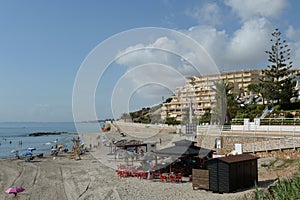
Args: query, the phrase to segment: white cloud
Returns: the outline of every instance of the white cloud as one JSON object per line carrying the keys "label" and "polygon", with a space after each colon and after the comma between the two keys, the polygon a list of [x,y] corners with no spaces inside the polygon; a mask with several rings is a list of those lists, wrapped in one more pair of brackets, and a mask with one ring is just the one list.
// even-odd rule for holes
{"label": "white cloud", "polygon": [[[117,88],[114,91],[116,95],[119,99],[122,95],[126,95],[120,99],[127,99],[128,91],[135,91],[137,96],[142,97],[148,100],[151,99],[157,99],[157,95],[161,101],[162,92],[169,96],[171,91],[172,91],[179,86],[184,85],[185,81],[184,77],[191,75],[198,75],[202,73],[216,73],[219,71],[205,50],[188,35],[187,34],[184,38],[181,33],[179,35],[171,34],[163,37],[159,37],[151,43],[143,44],[140,43],[129,47],[119,52],[119,53],[116,57],[116,63],[127,67],[127,72],[123,78],[122,76],[122,84],[119,83]],[[155,87],[145,87],[144,89],[136,91],[137,89],[139,87],[144,86],[145,83],[150,83]],[[118,107],[125,109],[124,105],[120,106],[117,102],[114,107]],[[160,84],[163,82],[164,87],[157,87],[156,84]],[[142,71],[140,68],[142,65]]]}
{"label": "white cloud", "polygon": [[269,21],[264,18],[260,18],[246,21],[241,28],[235,31],[231,36],[224,30],[217,30],[216,28],[209,26],[199,26],[193,27],[188,30],[183,30],[183,32],[193,38],[201,44],[207,51],[221,70],[227,70],[237,69],[241,66],[248,67],[257,67],[258,64],[265,60],[266,56],[264,52],[268,47],[269,43],[270,35],[273,29],[273,27]]}
{"label": "white cloud", "polygon": [[293,61],[293,66],[296,68],[300,68],[300,29],[296,29],[292,26],[289,26],[289,27],[285,33],[288,40],[293,41],[289,43],[288,42],[289,47],[291,50],[291,61]]}
{"label": "white cloud", "polygon": [[227,47],[226,55],[226,59],[227,63],[233,66],[251,65],[253,66],[257,65],[261,61],[262,61],[266,58],[265,51],[269,48],[270,44],[269,42],[270,38],[270,34],[274,28],[269,21],[264,18],[259,18],[261,19],[257,19],[246,21],[240,29],[235,32],[229,43]]}
{"label": "white cloud", "polygon": [[203,5],[200,6],[202,7],[195,7],[191,9],[187,9],[185,12],[186,15],[191,17],[197,20],[199,24],[219,25],[222,23],[221,20],[220,10],[219,6],[215,3],[206,3]]}
{"label": "white cloud", "polygon": [[258,17],[267,17],[276,18],[280,16],[281,12],[286,6],[286,1],[284,0],[228,0],[224,2],[226,3],[225,4],[231,7],[234,13],[235,13],[244,21]]}
{"label": "white cloud", "polygon": [[[241,20],[241,26],[232,32],[228,32],[224,29],[218,29],[214,26],[220,24],[220,9],[216,3],[210,3],[204,4],[202,8],[196,8],[187,10],[185,14],[198,20],[199,25],[188,28],[190,29],[178,30],[199,43],[202,48],[201,53],[197,52],[195,53],[186,40],[169,35],[157,38],[150,43],[133,45],[121,51],[117,57],[123,55],[115,61],[119,64],[126,66],[130,70],[137,66],[152,63],[152,67],[145,71],[133,71],[124,78],[135,87],[141,85],[146,81],[157,81],[165,79],[169,89],[175,89],[179,82],[176,76],[163,72],[157,68],[160,64],[170,66],[176,71],[183,76],[194,75],[201,73],[217,73],[217,70],[210,71],[213,67],[212,63],[215,62],[221,71],[226,71],[243,69],[248,68],[264,68],[267,63],[267,56],[264,51],[270,49],[270,38],[275,26],[271,23],[270,18],[277,18],[286,5],[285,1],[281,0],[274,1],[270,0],[228,0],[224,3],[231,7]],[[300,60],[300,31],[291,27],[285,32],[288,38],[295,41],[289,45],[294,51],[292,59],[297,64],[296,60]],[[162,95],[162,88],[155,86],[142,90],[138,90],[135,95],[146,98],[155,98],[155,94]],[[199,72],[191,66],[191,63],[195,65]],[[154,67],[157,63],[158,66]]]}
{"label": "white cloud", "polygon": [[300,29],[296,29],[292,26],[289,26],[286,32],[285,33],[288,39],[293,40],[300,40]]}
{"label": "white cloud", "polygon": [[[149,63],[170,66],[184,76],[195,75],[201,73],[208,73],[206,72],[215,68],[213,63],[209,56],[205,50],[205,48],[199,48],[199,44],[194,42],[193,46],[197,46],[198,49],[195,49],[192,45],[186,44],[186,38],[176,38],[166,37],[158,37],[153,43],[145,44],[138,44],[134,46],[131,46],[120,52],[116,57],[118,58],[116,62],[129,68],[130,69],[135,67],[141,65]],[[196,39],[192,38],[189,42]],[[136,76],[136,78],[140,78],[140,76]],[[135,77],[132,77],[133,82]],[[186,37],[189,38],[190,34]]]}
{"label": "white cloud", "polygon": [[[183,76],[194,75],[199,75],[199,71],[202,73],[216,73],[220,70],[213,70],[212,61],[209,60],[210,56],[217,65],[223,71],[227,71],[237,69],[241,66],[249,68],[257,67],[258,64],[266,60],[266,56],[264,52],[268,47],[272,25],[266,18],[260,18],[246,21],[241,28],[235,31],[231,36],[224,30],[218,30],[211,26],[203,26],[203,25],[192,27],[187,30],[181,30],[179,31],[198,42],[202,47],[204,51],[199,54],[195,53],[193,48],[187,48],[190,46],[185,44],[185,40],[179,38],[175,39],[170,36],[162,37],[157,38],[154,42],[146,44],[138,44],[131,46],[120,52],[116,61],[119,64],[126,66],[130,72],[124,79],[135,86],[143,85],[144,82],[157,82],[164,79],[168,81],[168,88],[172,90],[177,87],[179,82],[182,78],[171,73],[169,71],[163,72],[163,65],[168,66]],[[147,98],[154,97],[155,91],[147,89],[136,93]],[[148,68],[146,67],[142,70],[131,70],[138,66],[147,64],[150,64]],[[184,58],[193,63],[198,69],[198,73]],[[126,85],[123,82],[122,86]]]}
{"label": "white cloud", "polygon": [[122,77],[120,77],[113,90],[111,101],[115,117],[125,112],[128,112],[129,108],[130,102],[132,98],[136,98],[147,105],[155,104],[161,101],[161,96],[170,96],[174,88],[185,84],[185,77],[180,72],[169,66],[164,65],[156,63],[149,63],[137,66],[128,70]]}

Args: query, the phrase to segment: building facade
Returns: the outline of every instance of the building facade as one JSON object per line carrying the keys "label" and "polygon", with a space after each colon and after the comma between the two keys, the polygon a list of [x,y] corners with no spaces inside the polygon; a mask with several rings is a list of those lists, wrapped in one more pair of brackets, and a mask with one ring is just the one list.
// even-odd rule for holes
{"label": "building facade", "polygon": [[232,86],[231,92],[241,97],[249,97],[249,93],[247,90],[248,85],[252,83],[258,83],[260,78],[262,75],[262,70],[239,70],[241,71],[223,72],[217,74],[213,74],[197,76],[192,76],[186,77],[187,79],[186,85],[175,89],[174,94],[171,101],[163,104],[161,116],[163,120],[169,117],[174,117],[178,121],[182,121],[185,114],[190,105],[192,106],[193,116],[198,117],[202,116],[205,112],[206,109],[214,107],[216,102],[214,89],[213,89],[216,82],[223,80]]}

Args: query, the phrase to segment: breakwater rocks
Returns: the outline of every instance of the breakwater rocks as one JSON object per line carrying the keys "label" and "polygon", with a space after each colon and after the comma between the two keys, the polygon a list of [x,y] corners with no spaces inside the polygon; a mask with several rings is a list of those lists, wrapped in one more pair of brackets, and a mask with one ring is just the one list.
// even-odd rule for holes
{"label": "breakwater rocks", "polygon": [[30,133],[29,136],[37,136],[52,135],[56,135],[67,134],[67,132],[37,132],[33,133]]}

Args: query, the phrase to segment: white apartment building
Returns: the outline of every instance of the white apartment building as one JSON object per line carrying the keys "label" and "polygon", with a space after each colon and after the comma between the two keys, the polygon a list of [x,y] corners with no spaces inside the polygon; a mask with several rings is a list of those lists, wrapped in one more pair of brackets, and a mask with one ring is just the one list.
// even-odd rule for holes
{"label": "white apartment building", "polygon": [[[162,109],[161,118],[165,119],[168,117],[175,117],[177,121],[181,121],[184,114],[187,109],[189,109],[190,103],[191,101],[194,116],[198,117],[202,116],[207,108],[213,108],[215,105],[215,93],[213,89],[215,82],[223,80],[228,83],[232,84],[233,88],[231,92],[242,98],[246,99],[250,99],[250,94],[247,90],[248,85],[252,83],[257,83],[262,76],[262,70],[239,70],[241,71],[223,72],[217,74],[213,74],[197,76],[193,76],[187,77],[187,82],[185,86],[180,87],[176,88],[172,97],[172,101],[168,103],[163,103]],[[295,89],[298,95],[291,100],[296,101],[300,100],[300,69],[290,69],[290,77],[296,81]]]}
{"label": "white apartment building", "polygon": [[213,89],[215,82],[222,80],[230,84],[232,84],[233,88],[231,91],[233,93],[246,98],[249,94],[247,90],[247,86],[251,83],[259,82],[259,78],[263,75],[261,70],[239,70],[241,71],[223,72],[217,74],[213,74],[197,76],[193,76],[187,77],[187,82],[185,86],[179,87],[175,89],[171,102],[163,104],[161,116],[163,120],[168,117],[174,117],[177,121],[181,121],[185,110],[189,108],[191,101],[194,116],[202,116],[207,108],[212,108],[215,104],[215,93]]}

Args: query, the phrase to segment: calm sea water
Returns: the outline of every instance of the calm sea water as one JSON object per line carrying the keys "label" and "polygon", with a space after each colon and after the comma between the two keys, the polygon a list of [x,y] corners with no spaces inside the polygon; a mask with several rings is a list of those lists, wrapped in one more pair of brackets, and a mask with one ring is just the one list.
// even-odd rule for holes
{"label": "calm sea water", "polygon": [[[38,149],[32,152],[35,154],[43,153],[50,154],[51,148],[53,146],[62,144],[65,148],[72,149],[72,141],[71,141],[75,134],[69,134],[71,133],[86,132],[84,133],[94,132],[92,133],[99,132],[99,125],[92,123],[77,124],[77,129],[73,122],[49,123],[28,122],[24,123],[18,122],[0,122],[0,158],[14,157],[14,153],[11,152],[14,150],[18,150],[21,154],[25,151],[30,147]],[[35,132],[67,132],[67,134],[55,135],[50,135],[31,137],[27,135]],[[22,140],[22,145],[18,144]]]}

